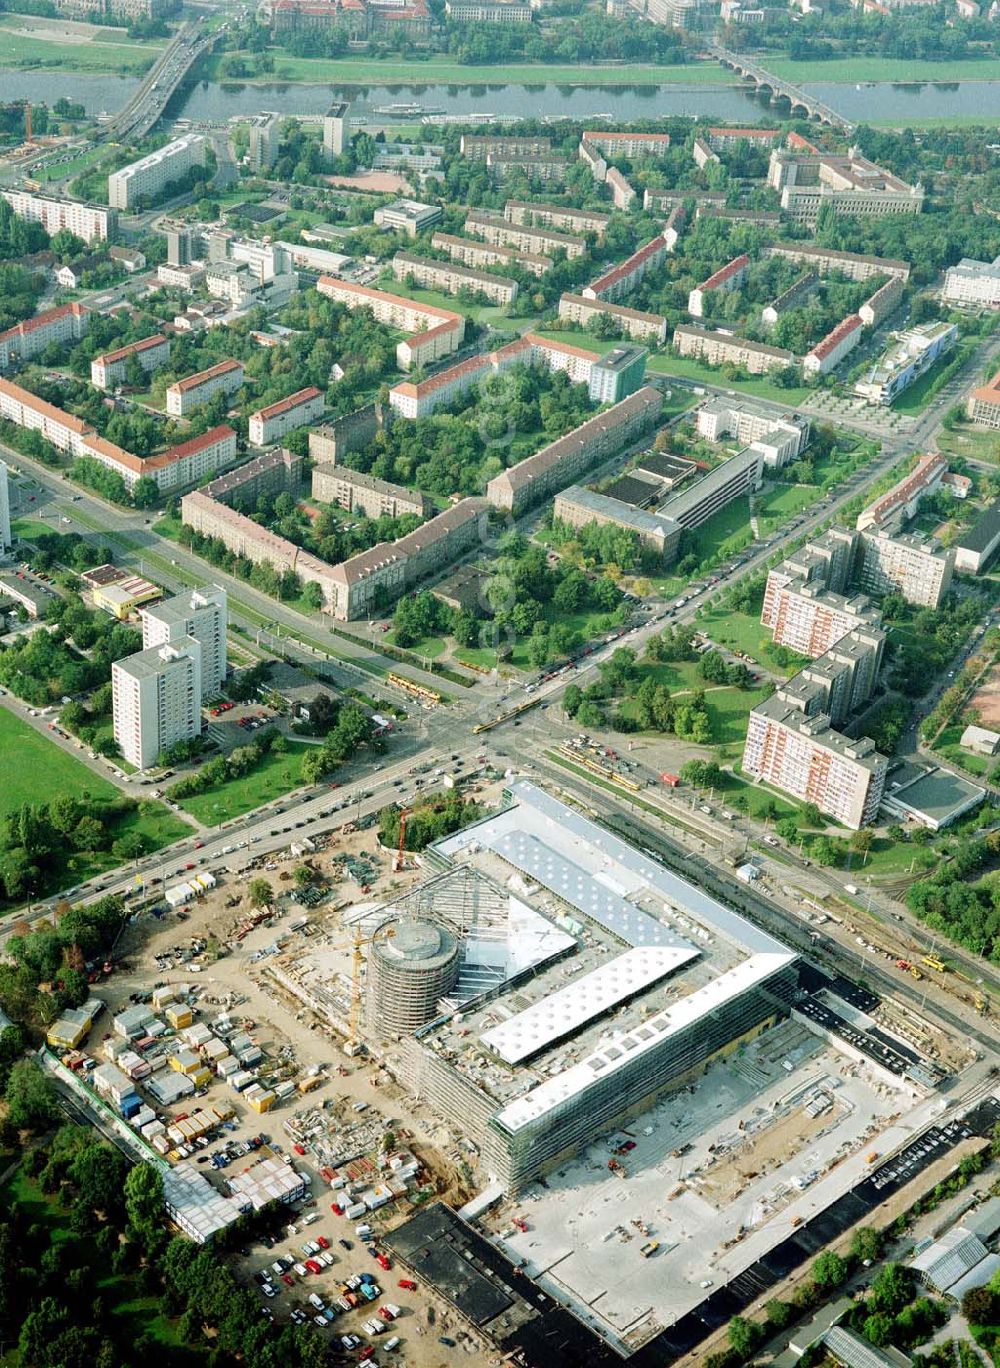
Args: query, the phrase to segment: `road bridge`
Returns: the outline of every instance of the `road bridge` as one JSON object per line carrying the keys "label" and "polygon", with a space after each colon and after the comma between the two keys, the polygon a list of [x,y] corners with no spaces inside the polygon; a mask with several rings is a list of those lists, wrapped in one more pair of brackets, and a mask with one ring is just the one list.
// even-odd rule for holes
{"label": "road bridge", "polygon": [[203,28],[203,20],[199,18],[183,25],[169,45],[165,48],[127,104],[102,130],[105,139],[121,142],[137,141],[149,132],[162,115],[169,101],[198,59],[212,48],[220,32],[206,33]]}
{"label": "road bridge", "polygon": [[721,64],[737,72],[743,79],[753,83],[758,90],[768,90],[773,98],[785,98],[790,102],[793,115],[799,110],[809,117],[849,134],[854,131],[855,125],[825,103],[809,95],[799,87],[776,76],[751,59],[718,46],[711,46],[708,50]]}

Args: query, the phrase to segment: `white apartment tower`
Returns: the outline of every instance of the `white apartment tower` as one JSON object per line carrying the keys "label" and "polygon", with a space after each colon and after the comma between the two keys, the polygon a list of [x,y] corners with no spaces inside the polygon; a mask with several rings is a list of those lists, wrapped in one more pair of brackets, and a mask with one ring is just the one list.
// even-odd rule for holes
{"label": "white apartment tower", "polygon": [[192,638],[200,644],[200,701],[217,693],[225,677],[227,665],[227,595],[224,589],[216,587],[208,590],[196,590],[163,601],[142,610],[143,638],[144,653],[163,644],[176,644]]}
{"label": "white apartment tower", "polygon": [[118,209],[132,209],[144,196],[154,198],[163,187],[193,166],[205,164],[206,139],[200,134],[189,133],[172,141],[141,159],[110,174],[108,178],[108,197],[110,207]]}
{"label": "white apartment tower", "polygon": [[0,461],[0,554],[9,549],[12,543],[10,519],[10,512],[8,478],[8,470],[6,464]]}
{"label": "white apartment tower", "polygon": [[184,637],[175,642],[147,649],[114,663],[112,669],[114,736],[124,758],[131,764],[142,770],[155,764],[158,756],[176,743],[198,737],[201,729],[201,645],[194,637]]}

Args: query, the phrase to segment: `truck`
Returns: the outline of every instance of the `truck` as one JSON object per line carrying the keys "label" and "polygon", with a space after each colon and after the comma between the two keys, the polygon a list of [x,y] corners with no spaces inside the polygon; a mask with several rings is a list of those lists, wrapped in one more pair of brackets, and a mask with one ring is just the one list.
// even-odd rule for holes
{"label": "truck", "polygon": [[649,1258],[660,1248],[659,1241],[651,1240],[641,1246],[640,1253],[644,1258]]}
{"label": "truck", "polygon": [[662,772],[659,777],[662,783],[668,787],[675,788],[680,785],[680,780],[679,776],[666,772]]}

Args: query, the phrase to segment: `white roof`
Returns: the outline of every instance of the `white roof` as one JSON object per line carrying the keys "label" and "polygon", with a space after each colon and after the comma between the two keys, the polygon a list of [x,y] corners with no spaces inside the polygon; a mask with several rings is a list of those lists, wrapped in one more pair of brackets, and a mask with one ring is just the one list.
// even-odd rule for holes
{"label": "white roof", "polygon": [[483,1032],[480,1037],[481,1043],[513,1066],[559,1039],[574,1032],[587,1022],[625,1001],[698,956],[699,952],[691,947],[644,947],[631,949],[585,974],[502,1023]]}
{"label": "white roof", "polygon": [[583,1093],[599,1078],[603,1079],[663,1044],[667,1040],[763,981],[795,958],[794,952],[757,953],[735,968],[725,972],[708,984],[628,1032],[619,1034],[575,1065],[532,1089],[499,1112],[493,1120],[508,1132],[516,1132],[538,1121],[570,1099]]}

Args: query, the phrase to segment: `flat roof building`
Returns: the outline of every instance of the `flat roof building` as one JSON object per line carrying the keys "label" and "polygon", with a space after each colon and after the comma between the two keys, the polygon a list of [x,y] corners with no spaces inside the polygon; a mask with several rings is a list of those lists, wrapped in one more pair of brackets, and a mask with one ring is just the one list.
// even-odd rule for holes
{"label": "flat roof building", "polygon": [[194,166],[203,166],[205,161],[206,138],[199,134],[189,132],[133,163],[111,173],[108,178],[108,196],[110,207],[117,209],[134,209],[142,200],[153,200],[166,185]]}
{"label": "flat roof building", "polygon": [[184,637],[170,644],[156,646],[112,663],[114,737],[125,759],[139,770],[155,765],[160,754],[177,743],[194,739],[201,732],[201,645],[194,637]]}
{"label": "flat roof building", "polygon": [[146,608],[142,611],[143,641],[144,650],[193,638],[198,641],[201,648],[201,698],[208,698],[216,695],[227,673],[228,596],[225,589],[217,586],[210,589],[188,591]]}
{"label": "flat roof building", "polygon": [[1000,255],[990,263],[968,258],[964,258],[947,270],[942,295],[944,301],[965,306],[995,310],[1000,308]]}
{"label": "flat roof building", "polygon": [[402,199],[380,207],[374,211],[373,220],[376,225],[389,230],[402,232],[412,238],[442,219],[443,212],[440,206],[426,204],[413,200]]}
{"label": "flat roof building", "polygon": [[954,554],[954,564],[956,569],[964,573],[979,574],[986,568],[1000,546],[1000,499],[997,499],[971,528],[961,535],[955,545]]}

